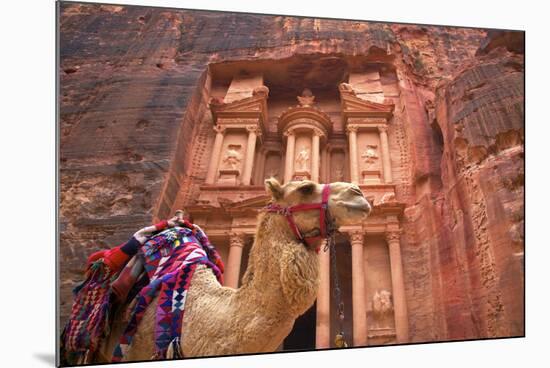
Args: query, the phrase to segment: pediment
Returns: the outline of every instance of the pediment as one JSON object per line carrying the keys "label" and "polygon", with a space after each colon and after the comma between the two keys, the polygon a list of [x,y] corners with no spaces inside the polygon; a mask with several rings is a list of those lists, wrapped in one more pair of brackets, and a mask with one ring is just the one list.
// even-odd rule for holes
{"label": "pediment", "polygon": [[271,201],[271,197],[266,194],[262,194],[262,195],[242,200],[243,201],[236,201],[225,206],[226,209],[236,210],[243,209],[247,209],[254,208],[256,209],[264,207]]}
{"label": "pediment", "polygon": [[385,104],[366,100],[356,96],[354,92],[344,91],[346,92],[341,92],[341,103],[342,113],[346,121],[348,117],[361,117],[370,118],[368,117],[390,119],[393,113],[395,106],[394,104]]}
{"label": "pediment", "polygon": [[215,99],[211,99],[209,105],[215,123],[218,118],[258,118],[262,121],[267,121],[267,95],[259,94],[258,94],[228,103],[226,103]]}

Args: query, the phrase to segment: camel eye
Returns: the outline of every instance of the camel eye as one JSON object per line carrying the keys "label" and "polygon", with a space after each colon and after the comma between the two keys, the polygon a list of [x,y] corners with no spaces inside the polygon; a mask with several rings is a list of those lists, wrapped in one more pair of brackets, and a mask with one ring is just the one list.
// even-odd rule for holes
{"label": "camel eye", "polygon": [[315,189],[315,185],[313,184],[307,184],[298,188],[299,192],[304,195],[309,195],[313,193]]}

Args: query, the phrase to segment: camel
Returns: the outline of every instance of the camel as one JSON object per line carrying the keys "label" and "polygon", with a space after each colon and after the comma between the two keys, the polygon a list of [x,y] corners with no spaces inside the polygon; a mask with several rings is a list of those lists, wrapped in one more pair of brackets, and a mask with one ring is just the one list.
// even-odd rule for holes
{"label": "camel", "polygon": [[[181,347],[184,357],[243,354],[275,351],[290,332],[296,319],[314,304],[319,282],[319,257],[315,249],[321,243],[307,245],[297,240],[284,215],[271,212],[259,213],[254,243],[250,251],[248,266],[243,277],[242,286],[236,289],[220,285],[211,270],[202,265],[197,267],[188,291],[182,328]],[[371,206],[356,185],[342,182],[330,183],[328,207],[336,226],[346,225],[360,222],[370,213]],[[266,188],[274,203],[284,207],[305,203],[320,203],[323,185],[308,181],[293,181],[282,186],[274,177],[265,181]],[[155,300],[146,311],[126,356],[126,361],[150,360],[154,352]],[[100,362],[108,362],[124,328],[124,315],[128,313],[127,306],[116,313],[110,335],[105,339],[96,358]],[[314,236],[319,234],[319,210],[295,212],[294,221],[304,236]]]}

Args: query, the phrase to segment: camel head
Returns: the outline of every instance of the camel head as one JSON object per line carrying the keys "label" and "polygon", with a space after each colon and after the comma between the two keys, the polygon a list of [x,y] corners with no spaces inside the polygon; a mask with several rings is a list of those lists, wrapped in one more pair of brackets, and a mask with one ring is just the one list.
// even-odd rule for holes
{"label": "camel head", "polygon": [[[335,182],[328,184],[330,187],[330,194],[328,202],[329,212],[337,227],[343,225],[350,225],[361,222],[370,212],[372,208],[357,185],[343,182]],[[320,203],[322,199],[323,184],[319,184],[308,180],[300,181],[292,181],[282,186],[275,178],[270,178],[265,181],[267,191],[271,194],[273,203],[283,207],[289,207],[301,204],[309,204]],[[294,221],[304,236],[309,237],[319,235],[320,231],[320,210],[308,210],[294,213]]]}

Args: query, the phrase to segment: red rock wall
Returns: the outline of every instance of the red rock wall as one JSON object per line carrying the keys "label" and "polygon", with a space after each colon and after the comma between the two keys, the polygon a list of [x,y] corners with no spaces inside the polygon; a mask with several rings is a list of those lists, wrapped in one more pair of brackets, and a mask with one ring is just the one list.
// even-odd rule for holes
{"label": "red rock wall", "polygon": [[403,26],[351,21],[324,20],[287,17],[166,10],[136,7],[60,4],[60,175],[61,185],[60,226],[61,322],[66,320],[72,299],[69,291],[82,277],[82,268],[89,252],[119,244],[156,216],[166,216],[188,178],[186,172],[194,159],[203,166],[209,164],[203,152],[191,152],[194,140],[209,139],[197,122],[204,120],[209,86],[207,68],[210,62],[278,60],[297,55],[343,55],[367,57],[372,61],[391,59],[397,73],[400,95],[390,136],[393,169],[398,171],[397,199],[407,203],[403,223],[402,247],[409,312],[411,341],[424,341],[517,335],[523,334],[523,53],[521,33],[503,34],[463,28]]}
{"label": "red rock wall", "polygon": [[[465,317],[470,327],[466,336],[480,334],[487,337],[517,335],[523,335],[523,283],[524,211],[524,128],[523,55],[509,52],[501,48],[478,58],[455,74],[453,79],[438,89],[436,103],[436,119],[442,130],[444,139],[444,149],[442,163],[443,194],[444,198],[443,221],[457,250],[456,261],[460,270],[464,269],[468,277],[463,280],[470,300],[461,302],[468,313]],[[448,316],[449,323],[463,323]],[[456,279],[452,277],[445,281],[450,282]],[[462,277],[457,271],[457,278]]]}

